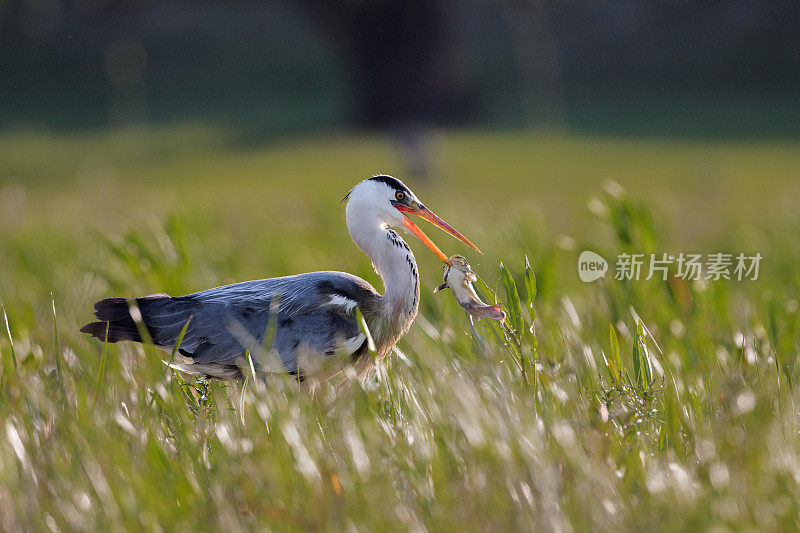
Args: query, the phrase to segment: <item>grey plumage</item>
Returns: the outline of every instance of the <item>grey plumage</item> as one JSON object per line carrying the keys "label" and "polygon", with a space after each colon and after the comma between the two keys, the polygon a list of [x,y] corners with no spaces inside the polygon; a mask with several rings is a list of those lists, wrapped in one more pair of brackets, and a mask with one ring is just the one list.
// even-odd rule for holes
{"label": "grey plumage", "polygon": [[[172,365],[185,372],[228,379],[240,376],[242,367],[252,364],[261,372],[288,371],[303,378],[310,369],[316,378],[326,379],[339,372],[327,365],[314,368],[324,358],[345,353],[352,358],[356,376],[365,377],[374,359],[367,354],[367,337],[358,326],[356,309],[360,310],[374,342],[375,359],[384,357],[409,329],[418,311],[420,292],[419,274],[412,249],[391,227],[402,228],[416,236],[444,262],[448,259],[408,217],[407,213],[417,214],[479,251],[473,244],[423,205],[402,182],[389,176],[377,176],[360,182],[348,193],[345,217],[348,230],[356,246],[369,257],[386,290],[382,295],[363,279],[344,272],[327,271],[238,283],[177,297],[158,294],[132,300],[105,299],[95,303],[95,314],[99,321],[84,326],[81,331],[110,342],[126,341],[150,342],[166,350],[172,350],[188,320],[187,332],[179,346],[180,359]],[[244,361],[247,350],[255,356],[251,361]]]}
{"label": "grey plumage", "polygon": [[[349,348],[357,358],[363,351],[363,336],[356,322],[354,306],[371,308],[380,297],[371,285],[362,279],[344,272],[324,271],[285,277],[244,282],[218,287],[179,297],[155,295],[129,301],[121,298],[104,299],[95,303],[95,314],[100,322],[85,325],[81,330],[105,341],[108,322],[108,342],[129,340],[142,342],[141,325],[155,345],[169,349],[174,346],[184,325],[191,319],[179,349],[181,355],[188,357],[200,373],[230,377],[236,376],[246,350],[254,351],[260,348],[271,320],[277,320],[272,348],[279,356],[286,372],[298,373],[298,355],[304,350],[331,356],[339,350]],[[139,310],[141,326],[137,325],[130,311],[131,306]],[[191,364],[181,370],[192,370]]]}

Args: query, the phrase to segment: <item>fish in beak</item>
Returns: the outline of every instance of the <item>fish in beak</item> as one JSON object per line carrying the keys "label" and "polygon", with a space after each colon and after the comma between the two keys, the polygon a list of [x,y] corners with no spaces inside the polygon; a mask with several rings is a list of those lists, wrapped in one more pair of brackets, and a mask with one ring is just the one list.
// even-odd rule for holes
{"label": "fish in beak", "polygon": [[483,318],[495,319],[502,323],[506,317],[499,305],[489,305],[480,300],[472,284],[477,279],[466,259],[459,255],[453,255],[446,262],[443,283],[433,291],[436,292],[449,287],[454,295],[458,304],[473,317],[479,320]]}
{"label": "fish in beak", "polygon": [[415,202],[409,206],[403,203],[395,203],[394,206],[404,214],[404,226],[421,241],[434,252],[437,257],[450,266],[449,259],[408,216],[407,213],[413,213],[428,221],[463,242],[482,255],[482,252],[470,241],[459,232],[421,204]]}

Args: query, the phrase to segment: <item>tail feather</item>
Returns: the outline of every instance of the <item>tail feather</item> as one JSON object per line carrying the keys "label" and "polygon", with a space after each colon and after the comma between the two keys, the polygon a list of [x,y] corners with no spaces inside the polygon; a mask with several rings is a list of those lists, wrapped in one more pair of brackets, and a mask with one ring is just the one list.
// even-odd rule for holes
{"label": "tail feather", "polygon": [[[135,302],[120,298],[108,298],[100,300],[94,304],[95,315],[99,321],[90,323],[84,326],[79,330],[103,341],[114,343],[121,341],[130,341],[143,342],[139,327],[132,317],[129,306]],[[137,299],[135,303],[140,305],[143,300],[166,297],[166,295],[155,295]]]}

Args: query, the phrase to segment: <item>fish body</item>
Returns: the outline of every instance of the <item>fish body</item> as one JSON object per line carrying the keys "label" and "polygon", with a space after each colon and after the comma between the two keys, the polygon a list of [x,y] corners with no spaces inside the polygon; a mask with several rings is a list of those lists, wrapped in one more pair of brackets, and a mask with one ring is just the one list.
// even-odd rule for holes
{"label": "fish body", "polygon": [[501,322],[505,319],[505,314],[498,305],[489,305],[480,300],[473,286],[473,282],[478,280],[466,259],[460,255],[454,255],[449,258],[448,263],[444,270],[443,282],[434,292],[447,288],[451,289],[458,304],[473,317],[479,320],[485,318],[495,319]]}

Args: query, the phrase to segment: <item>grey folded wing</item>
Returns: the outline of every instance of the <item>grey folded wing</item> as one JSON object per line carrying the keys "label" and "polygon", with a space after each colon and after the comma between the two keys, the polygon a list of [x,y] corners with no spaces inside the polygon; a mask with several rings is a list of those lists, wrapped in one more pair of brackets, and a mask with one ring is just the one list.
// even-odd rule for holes
{"label": "grey folded wing", "polygon": [[[140,298],[135,301],[142,323],[154,344],[170,349],[177,343],[181,331],[188,320],[189,324],[179,348],[180,354],[191,359],[196,364],[238,365],[246,350],[259,354],[267,335],[274,331],[273,342],[262,351],[277,353],[284,368],[290,372],[297,372],[298,354],[305,350],[323,355],[332,355],[341,350],[351,355],[363,347],[365,339],[357,324],[354,310],[357,305],[372,306],[379,295],[365,280],[346,273],[327,271],[245,282],[215,288],[180,297],[162,295]],[[95,315],[103,322],[87,325],[84,330],[102,339],[108,326],[108,341],[129,340],[142,341],[139,329],[128,310],[130,303],[123,299],[108,299],[97,302]]]}

